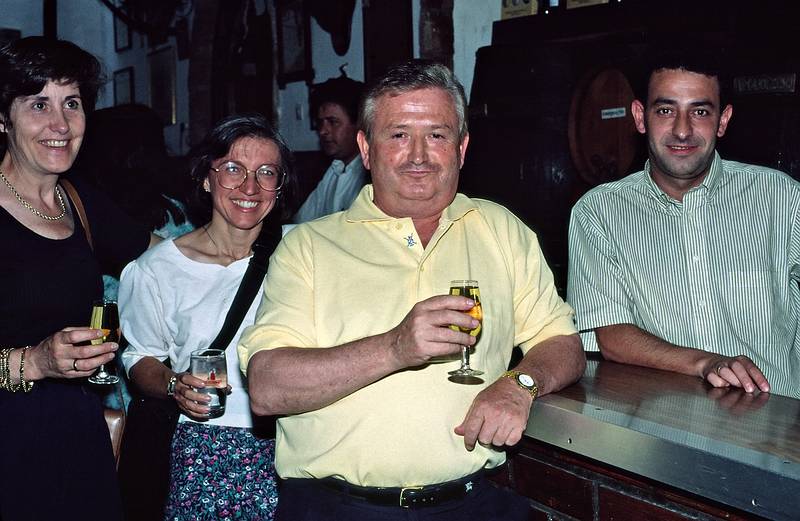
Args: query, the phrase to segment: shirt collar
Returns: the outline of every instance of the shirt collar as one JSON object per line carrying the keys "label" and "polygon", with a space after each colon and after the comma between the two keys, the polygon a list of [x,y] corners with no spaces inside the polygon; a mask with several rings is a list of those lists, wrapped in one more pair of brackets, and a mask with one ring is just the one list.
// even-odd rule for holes
{"label": "shirt collar", "polygon": [[[373,203],[373,197],[374,193],[372,184],[367,184],[362,189],[359,194],[350,207],[345,213],[345,219],[350,222],[388,221],[396,218],[387,215]],[[462,194],[457,193],[454,199],[448,207],[443,211],[441,221],[456,221],[460,219],[469,212],[478,209],[477,204],[469,198]]]}
{"label": "shirt collar", "polygon": [[331,164],[331,168],[336,174],[341,175],[345,173],[354,171],[357,166],[361,160],[360,154],[357,154],[352,160],[345,164],[342,160],[338,159],[334,159]]}
{"label": "shirt collar", "polygon": [[347,167],[343,161],[339,159],[334,159],[331,164],[331,168],[335,174],[340,174],[344,173]]}
{"label": "shirt collar", "polygon": [[[714,158],[707,174],[700,185],[689,191],[701,190],[705,190],[710,198],[719,188],[723,174],[722,160],[717,151],[714,151]],[[651,163],[649,159],[645,162],[644,173],[645,182],[652,194],[660,201],[666,205],[680,204],[668,195],[656,184],[651,175]]]}

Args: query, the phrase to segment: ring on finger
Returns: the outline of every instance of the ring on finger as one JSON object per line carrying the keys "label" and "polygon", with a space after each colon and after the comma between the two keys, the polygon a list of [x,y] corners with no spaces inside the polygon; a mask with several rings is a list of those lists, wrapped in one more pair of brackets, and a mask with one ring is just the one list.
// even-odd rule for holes
{"label": "ring on finger", "polygon": [[79,372],[79,368],[78,370],[76,363],[77,365],[77,359],[74,359],[73,361],[72,368],[75,372]]}
{"label": "ring on finger", "polygon": [[722,369],[726,367],[724,364],[721,363],[717,365],[715,369],[715,373],[719,376]]}

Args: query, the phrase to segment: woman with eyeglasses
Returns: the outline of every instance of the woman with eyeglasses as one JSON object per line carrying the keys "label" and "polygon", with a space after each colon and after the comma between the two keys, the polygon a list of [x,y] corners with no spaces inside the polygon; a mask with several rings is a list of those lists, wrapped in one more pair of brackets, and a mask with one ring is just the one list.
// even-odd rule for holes
{"label": "woman with eyeglasses", "polygon": [[164,519],[272,519],[277,502],[277,481],[274,469],[274,440],[261,438],[250,412],[248,391],[240,370],[235,346],[242,329],[253,322],[260,298],[255,299],[226,352],[229,393],[224,415],[209,420],[208,396],[194,391],[204,382],[189,374],[190,352],[208,346],[218,334],[252,256],[252,245],[264,226],[279,226],[280,216],[271,216],[274,209],[286,219],[291,215],[286,196],[293,195],[296,180],[292,174],[292,155],[280,135],[262,115],[232,116],[220,122],[193,152],[194,164],[191,174],[197,190],[197,200],[204,204],[210,215],[208,222],[190,233],[158,245],[127,266],[120,279],[119,300],[122,330],[130,344],[121,359],[134,385],[147,396],[174,398],[182,414],[173,438],[169,490]]}

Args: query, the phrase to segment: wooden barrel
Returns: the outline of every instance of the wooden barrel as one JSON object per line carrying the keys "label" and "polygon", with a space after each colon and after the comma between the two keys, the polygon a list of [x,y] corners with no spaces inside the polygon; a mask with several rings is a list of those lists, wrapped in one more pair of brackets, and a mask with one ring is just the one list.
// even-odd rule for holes
{"label": "wooden barrel", "polygon": [[629,171],[636,156],[639,138],[630,109],[634,96],[633,90],[624,73],[616,68],[606,68],[587,72],[575,88],[570,106],[568,124],[568,135],[571,158],[580,177],[592,186],[623,177]]}

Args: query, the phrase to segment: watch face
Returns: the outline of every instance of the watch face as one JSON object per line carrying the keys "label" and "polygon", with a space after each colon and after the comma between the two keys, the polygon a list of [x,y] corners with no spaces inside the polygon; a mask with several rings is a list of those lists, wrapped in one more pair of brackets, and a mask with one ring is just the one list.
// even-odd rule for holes
{"label": "watch face", "polygon": [[534,381],[531,376],[530,376],[526,374],[520,374],[518,377],[518,381],[522,384],[527,387],[533,387],[534,385]]}

